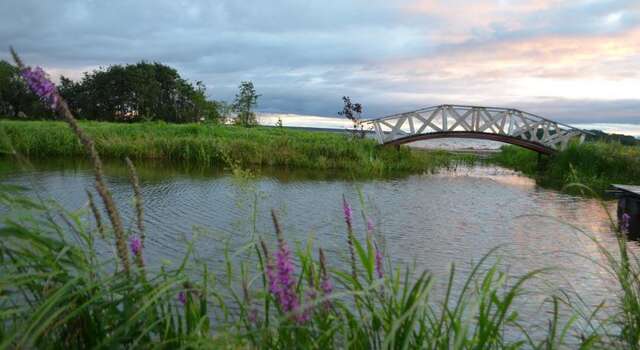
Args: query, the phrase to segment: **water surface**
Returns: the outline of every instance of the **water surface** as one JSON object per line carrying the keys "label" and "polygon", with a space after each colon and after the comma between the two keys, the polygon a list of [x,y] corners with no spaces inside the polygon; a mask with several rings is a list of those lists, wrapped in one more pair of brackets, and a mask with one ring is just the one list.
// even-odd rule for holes
{"label": "water surface", "polygon": [[[197,254],[211,263],[213,269],[222,267],[222,248],[227,239],[237,246],[247,241],[252,231],[271,240],[274,234],[268,210],[275,208],[279,214],[288,240],[304,242],[311,236],[330,253],[332,265],[344,264],[346,238],[341,205],[343,195],[360,211],[360,192],[363,196],[366,214],[373,218],[378,236],[383,239],[387,255],[395,262],[414,263],[417,270],[429,269],[439,276],[440,286],[453,262],[461,277],[492,248],[499,246],[499,251],[490,260],[499,260],[511,276],[519,276],[534,269],[550,267],[555,269],[530,284],[532,289],[552,292],[561,289],[569,293],[577,293],[591,306],[613,295],[611,277],[585,257],[599,260],[600,256],[591,236],[615,251],[615,239],[606,213],[599,201],[577,197],[538,187],[533,180],[504,168],[488,166],[460,167],[431,174],[367,181],[349,181],[330,173],[283,171],[262,171],[250,179],[239,178],[226,171],[206,169],[190,170],[165,164],[138,164],[142,185],[147,233],[146,257],[149,262],[179,261],[185,251],[186,241],[199,231]],[[0,162],[0,182],[26,185],[43,198],[53,198],[71,210],[88,210],[85,189],[92,189],[93,176],[86,162],[57,160],[35,162],[30,170],[20,169],[7,159]],[[119,203],[128,228],[133,229],[132,192],[123,164],[109,162],[105,168],[115,199]],[[527,299],[532,315],[544,298],[536,294]],[[360,215],[356,215],[356,228],[361,236],[366,226]],[[606,203],[609,209],[614,209],[614,203]],[[540,321],[548,315],[537,314]]]}

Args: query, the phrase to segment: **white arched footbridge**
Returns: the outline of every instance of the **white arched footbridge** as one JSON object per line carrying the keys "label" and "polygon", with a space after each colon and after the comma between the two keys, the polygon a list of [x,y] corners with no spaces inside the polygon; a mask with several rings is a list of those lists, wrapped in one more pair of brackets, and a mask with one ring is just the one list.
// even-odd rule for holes
{"label": "white arched footbridge", "polygon": [[544,154],[552,154],[565,148],[571,139],[577,139],[582,143],[588,132],[529,113],[514,109],[490,107],[455,105],[441,105],[366,121],[372,124],[379,144],[396,145],[422,140],[451,137],[462,138],[471,138],[491,140],[517,145]]}

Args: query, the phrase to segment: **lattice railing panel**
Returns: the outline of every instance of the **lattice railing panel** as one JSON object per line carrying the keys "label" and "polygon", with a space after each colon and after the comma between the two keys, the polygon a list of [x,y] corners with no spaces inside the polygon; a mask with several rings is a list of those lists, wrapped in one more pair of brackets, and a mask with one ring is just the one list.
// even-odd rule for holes
{"label": "lattice railing panel", "polygon": [[563,150],[570,140],[576,137],[580,137],[580,142],[584,141],[585,132],[581,130],[528,113],[513,109],[473,106],[442,105],[368,121],[373,125],[379,143],[384,144],[409,137],[439,133],[447,133],[455,137],[455,133],[471,133],[500,135],[505,137],[518,138],[547,148],[551,150]]}

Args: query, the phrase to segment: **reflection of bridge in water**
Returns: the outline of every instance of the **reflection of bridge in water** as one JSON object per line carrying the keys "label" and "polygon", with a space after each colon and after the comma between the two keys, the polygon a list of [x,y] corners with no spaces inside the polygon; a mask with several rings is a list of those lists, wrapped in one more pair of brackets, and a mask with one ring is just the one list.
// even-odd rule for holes
{"label": "reflection of bridge in water", "polygon": [[378,142],[385,145],[397,145],[415,141],[450,137],[492,140],[516,145],[545,154],[552,154],[565,148],[571,139],[577,138],[582,143],[588,132],[529,113],[514,109],[473,106],[451,105],[441,105],[409,112],[397,114],[367,121],[373,125]]}

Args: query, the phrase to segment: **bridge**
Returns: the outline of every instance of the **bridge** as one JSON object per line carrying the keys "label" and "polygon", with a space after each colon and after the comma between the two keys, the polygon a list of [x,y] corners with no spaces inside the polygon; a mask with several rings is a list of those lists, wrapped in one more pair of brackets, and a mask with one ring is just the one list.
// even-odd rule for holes
{"label": "bridge", "polygon": [[503,142],[520,146],[544,154],[552,154],[558,151],[565,149],[570,140],[576,139],[582,144],[588,132],[529,113],[515,109],[490,107],[455,105],[440,105],[366,121],[372,125],[379,143],[385,145],[397,145],[415,141],[450,137],[483,139]]}

